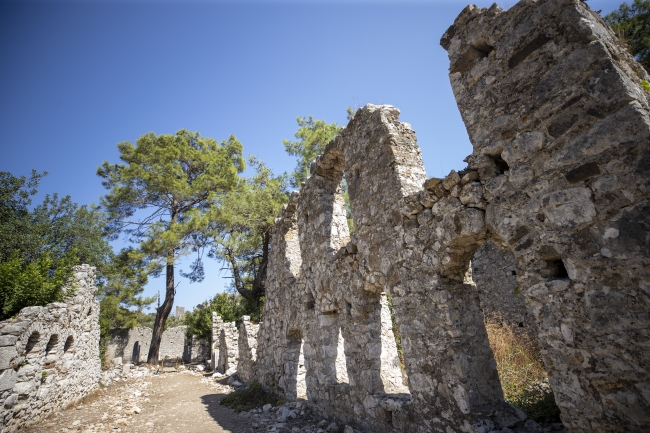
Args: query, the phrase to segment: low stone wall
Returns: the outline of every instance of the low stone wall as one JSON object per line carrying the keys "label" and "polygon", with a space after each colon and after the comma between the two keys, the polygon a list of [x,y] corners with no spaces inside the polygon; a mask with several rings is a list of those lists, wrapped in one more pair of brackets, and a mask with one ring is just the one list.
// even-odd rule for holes
{"label": "low stone wall", "polygon": [[15,318],[0,322],[0,429],[6,433],[17,431],[20,427],[36,423],[53,412],[81,399],[98,385],[101,375],[99,352],[99,304],[95,298],[97,290],[94,286],[95,268],[87,265],[74,267],[73,279],[69,285],[75,293],[63,302],[52,303],[45,306],[24,308]]}
{"label": "low stone wall", "polygon": [[[122,358],[123,362],[146,362],[152,337],[152,329],[145,327],[137,327],[132,329],[116,331],[111,336],[107,345],[106,361],[110,362],[115,358]],[[159,359],[181,359],[185,362],[197,362],[206,360],[210,358],[210,343],[193,337],[189,341],[186,336],[187,326],[168,328],[163,334],[159,354]]]}

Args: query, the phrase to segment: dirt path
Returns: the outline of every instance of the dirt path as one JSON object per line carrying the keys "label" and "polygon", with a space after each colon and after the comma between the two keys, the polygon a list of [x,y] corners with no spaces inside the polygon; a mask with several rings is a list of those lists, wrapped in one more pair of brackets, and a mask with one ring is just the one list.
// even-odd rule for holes
{"label": "dirt path", "polygon": [[27,433],[44,432],[118,432],[151,433],[155,432],[176,433],[208,432],[215,433],[243,433],[258,430],[250,426],[251,421],[220,405],[218,401],[230,391],[229,387],[220,385],[198,373],[186,372],[182,373],[169,373],[122,381],[107,388],[101,389],[86,397],[82,403],[55,414],[39,424],[22,430]]}

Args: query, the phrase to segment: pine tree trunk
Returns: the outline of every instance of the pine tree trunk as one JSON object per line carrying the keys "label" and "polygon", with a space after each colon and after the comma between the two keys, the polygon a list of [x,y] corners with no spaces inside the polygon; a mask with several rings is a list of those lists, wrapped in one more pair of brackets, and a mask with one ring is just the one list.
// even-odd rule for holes
{"label": "pine tree trunk", "polygon": [[173,251],[169,253],[167,266],[166,267],[166,290],[164,302],[157,310],[150,347],[147,359],[147,363],[150,365],[158,365],[160,346],[165,323],[168,317],[171,312],[174,300],[175,291],[174,280],[174,255]]}

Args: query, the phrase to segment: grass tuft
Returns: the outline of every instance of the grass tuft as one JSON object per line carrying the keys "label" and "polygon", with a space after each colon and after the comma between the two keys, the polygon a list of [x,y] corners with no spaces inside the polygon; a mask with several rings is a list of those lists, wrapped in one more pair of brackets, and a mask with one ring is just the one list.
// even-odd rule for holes
{"label": "grass tuft", "polygon": [[262,386],[259,382],[253,382],[251,385],[237,390],[229,394],[220,401],[221,405],[231,408],[237,412],[246,411],[269,404],[276,406],[282,404],[283,400],[278,400],[277,396],[264,390]]}
{"label": "grass tuft", "polygon": [[503,324],[487,323],[486,327],[490,343],[496,362],[505,400],[521,410],[531,419],[537,422],[548,423],[560,422],[560,411],[556,404],[553,393],[548,383],[548,379],[538,346],[526,333],[516,327]]}

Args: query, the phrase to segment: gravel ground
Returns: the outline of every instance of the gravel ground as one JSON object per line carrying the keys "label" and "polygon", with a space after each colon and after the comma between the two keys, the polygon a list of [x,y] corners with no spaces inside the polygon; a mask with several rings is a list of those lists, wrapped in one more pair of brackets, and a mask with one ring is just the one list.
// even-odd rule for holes
{"label": "gravel ground", "polygon": [[267,406],[239,414],[219,404],[220,399],[234,390],[225,380],[218,381],[210,375],[189,370],[118,380],[110,386],[96,390],[76,405],[55,413],[39,424],[23,429],[24,433],[49,432],[72,432],[93,433],[97,432],[172,433],[191,433],[195,432],[230,433],[285,432],[297,433],[354,432],[351,428],[337,425],[329,421],[316,418],[299,402],[276,407]]}

